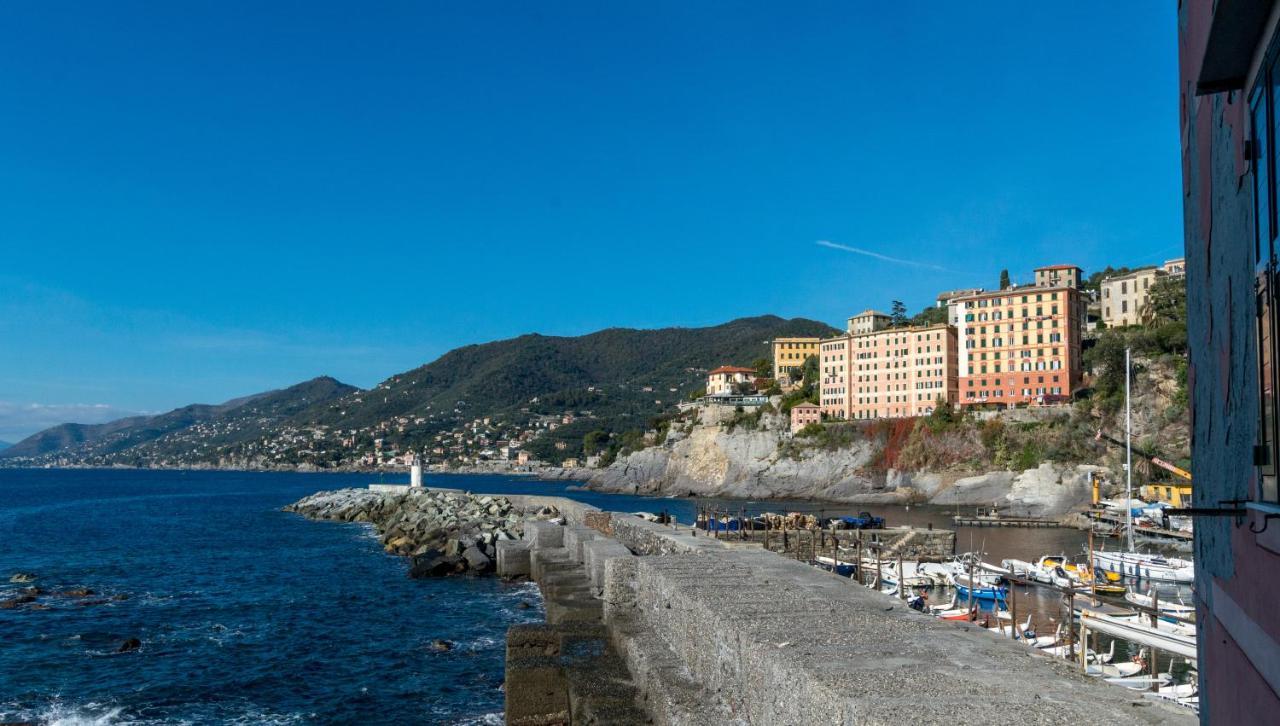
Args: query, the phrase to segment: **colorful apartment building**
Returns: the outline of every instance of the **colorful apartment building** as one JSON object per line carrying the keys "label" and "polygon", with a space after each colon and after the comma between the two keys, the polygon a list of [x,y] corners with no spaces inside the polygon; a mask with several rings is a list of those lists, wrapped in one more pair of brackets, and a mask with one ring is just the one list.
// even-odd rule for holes
{"label": "colorful apartment building", "polygon": [[809,357],[819,355],[821,338],[793,337],[791,338],[779,338],[771,342],[773,357],[773,365],[774,377],[779,380],[784,379],[790,383],[797,383],[805,360]]}
{"label": "colorful apartment building", "polygon": [[927,326],[891,328],[873,327],[865,332],[851,332],[867,328],[854,322],[871,323],[860,315],[850,319],[850,333],[822,341],[820,364],[820,404],[823,415],[836,419],[871,419],[927,415],[934,410],[940,398],[955,404],[958,392],[957,381],[956,330],[943,323]]}
{"label": "colorful apartment building", "polygon": [[[958,403],[962,405],[993,404],[1002,407],[1019,404],[1041,404],[1067,400],[1081,380],[1081,333],[1084,314],[1083,295],[1071,280],[1078,279],[1078,268],[1065,266],[1037,269],[1036,279],[1059,280],[1057,285],[1021,286],[953,299],[949,306],[949,320],[956,328],[959,387]],[[1075,270],[1054,278],[1040,272],[1055,270]]]}

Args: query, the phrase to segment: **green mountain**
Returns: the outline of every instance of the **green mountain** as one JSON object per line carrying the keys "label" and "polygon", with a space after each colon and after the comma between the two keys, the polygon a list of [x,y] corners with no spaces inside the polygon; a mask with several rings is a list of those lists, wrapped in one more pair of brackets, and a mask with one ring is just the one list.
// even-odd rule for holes
{"label": "green mountain", "polygon": [[[325,376],[287,388],[240,398],[216,405],[193,404],[159,415],[130,417],[106,423],[90,425],[71,423],[59,425],[33,435],[0,452],[0,458],[8,459],[64,456],[79,460],[110,457],[128,452],[136,454],[154,450],[187,451],[191,445],[263,434],[304,409],[359,389]],[[115,459],[109,463],[126,463]]]}
{"label": "green mountain", "polygon": [[[574,412],[579,420],[539,439],[544,448],[553,446],[552,438],[571,440],[579,447],[584,433],[598,429],[614,432],[637,431],[704,386],[706,370],[725,364],[745,365],[770,356],[769,340],[778,337],[829,336],[839,332],[824,323],[762,315],[709,327],[645,330],[614,328],[576,337],[530,335],[455,349],[426,365],[391,377],[369,390],[361,390],[324,378],[215,406],[192,405],[157,416],[128,419],[94,426],[66,424],[41,432],[0,453],[0,460],[37,464],[67,460],[82,464],[156,466],[201,465],[270,468],[308,464],[324,468],[349,465],[376,452],[412,449],[425,452],[441,444],[441,433],[470,431],[468,445],[487,446],[486,439],[513,438],[522,432],[550,433],[550,427],[535,428],[537,417]],[[503,422],[481,433],[473,422],[487,418]]]}
{"label": "green mountain", "polygon": [[356,393],[304,413],[298,420],[353,429],[401,416],[433,416],[438,420],[467,420],[528,409],[533,413],[555,413],[568,409],[588,409],[598,416],[649,414],[669,408],[705,383],[705,371],[722,364],[750,365],[754,359],[770,357],[769,341],[776,337],[829,336],[839,333],[832,327],[812,320],[759,316],[702,328],[671,328],[648,330],[613,328],[577,337],[558,337],[530,334],[506,340],[458,348],[424,366],[393,376],[367,392]]}

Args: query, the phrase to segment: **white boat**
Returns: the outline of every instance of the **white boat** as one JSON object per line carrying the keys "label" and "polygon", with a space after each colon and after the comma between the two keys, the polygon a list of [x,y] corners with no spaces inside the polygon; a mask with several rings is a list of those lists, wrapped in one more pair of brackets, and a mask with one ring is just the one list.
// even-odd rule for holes
{"label": "white boat", "polygon": [[[1039,648],[1039,652],[1058,658],[1066,658],[1079,661],[1079,644],[1074,648],[1064,644]],[[1086,663],[1095,665],[1112,663],[1116,649],[1113,640],[1109,650],[1106,654],[1100,654],[1090,648],[1086,653]]]}
{"label": "white boat", "polygon": [[[1139,691],[1151,691],[1154,685],[1162,690],[1166,688],[1179,688],[1183,686],[1170,686],[1173,677],[1168,673],[1162,673],[1154,676],[1104,677],[1104,680],[1108,683]],[[1187,695],[1194,695],[1194,686]]]}
{"label": "white boat", "polygon": [[[1194,639],[1196,635],[1196,627],[1189,623],[1156,617],[1155,630],[1160,633],[1164,633]],[[1127,614],[1110,616],[1113,622],[1134,624],[1151,628],[1151,615],[1139,613]]]}
{"label": "white boat", "polygon": [[1106,571],[1116,573],[1130,579],[1189,584],[1195,581],[1194,563],[1188,560],[1156,554],[1118,551],[1098,550],[1093,553],[1094,565]]}
{"label": "white boat", "polygon": [[1122,662],[1114,664],[1096,664],[1086,665],[1085,674],[1091,676],[1109,678],[1126,678],[1134,676],[1142,671],[1142,665],[1132,662]]}
{"label": "white boat", "polygon": [[1080,588],[1084,586],[1081,579],[1073,573],[1065,569],[1063,565],[1066,561],[1065,556],[1047,556],[1041,558],[1031,566],[1027,575],[1030,580],[1063,588],[1073,587]]}
{"label": "white boat", "polygon": [[1174,600],[1158,599],[1149,594],[1145,595],[1131,591],[1127,591],[1124,596],[1127,601],[1146,608],[1151,608],[1157,604],[1159,613],[1185,619],[1195,619],[1195,607],[1184,603],[1181,599]]}
{"label": "white boat", "polygon": [[1034,563],[1016,559],[1005,559],[1000,562],[1002,567],[1015,577],[1028,578],[1031,572],[1035,567]]}

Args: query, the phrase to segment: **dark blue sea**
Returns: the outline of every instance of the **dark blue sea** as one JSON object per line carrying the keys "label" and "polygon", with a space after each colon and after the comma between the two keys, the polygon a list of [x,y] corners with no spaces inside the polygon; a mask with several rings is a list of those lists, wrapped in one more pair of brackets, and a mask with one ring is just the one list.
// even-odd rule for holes
{"label": "dark blue sea", "polygon": [[[94,590],[90,597],[41,595],[36,602],[48,609],[0,609],[0,720],[61,724],[239,723],[501,723],[505,630],[512,624],[543,619],[537,588],[490,578],[408,579],[406,560],[384,554],[368,525],[315,522],[279,511],[282,506],[316,491],[378,482],[378,475],[104,470],[0,470],[0,601],[33,585],[51,593],[78,588]],[[428,477],[428,484],[490,492],[564,494],[567,486],[514,477]],[[569,491],[568,495],[613,509],[691,509],[690,502]],[[30,585],[8,582],[19,571],[38,575]],[[449,640],[456,647],[443,653],[429,647],[434,639]],[[142,643],[136,651],[115,653],[131,637]]]}

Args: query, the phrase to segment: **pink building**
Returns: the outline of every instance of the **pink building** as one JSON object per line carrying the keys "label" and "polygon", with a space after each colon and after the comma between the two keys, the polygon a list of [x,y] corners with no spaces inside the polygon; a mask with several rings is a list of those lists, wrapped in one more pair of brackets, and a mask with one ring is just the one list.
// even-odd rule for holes
{"label": "pink building", "polygon": [[1280,3],[1185,0],[1178,3],[1185,262],[1194,489],[1195,587],[1200,717],[1203,724],[1248,724],[1272,721],[1280,712],[1280,446],[1280,216],[1280,155],[1275,132],[1280,108]]}
{"label": "pink building", "polygon": [[882,329],[860,334],[849,334],[822,341],[820,349],[820,399],[822,412],[834,419],[867,419],[917,416],[931,414],[940,399],[956,404],[958,392],[956,330],[945,323],[928,326]]}
{"label": "pink building", "polygon": [[791,432],[794,434],[807,425],[820,422],[822,408],[815,404],[806,402],[793,406],[790,412],[791,420]]}

